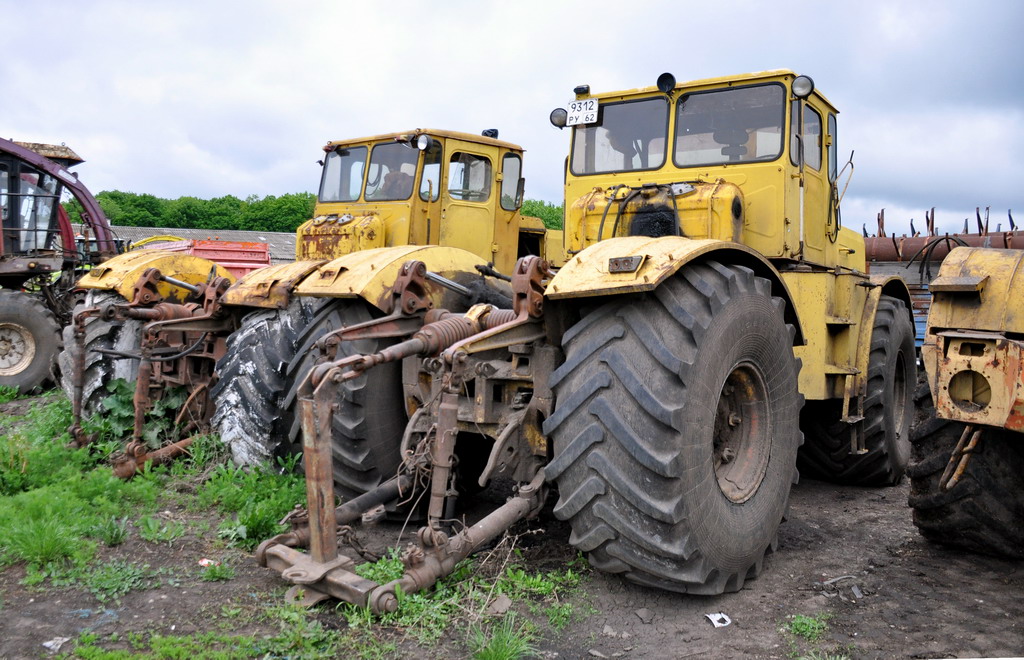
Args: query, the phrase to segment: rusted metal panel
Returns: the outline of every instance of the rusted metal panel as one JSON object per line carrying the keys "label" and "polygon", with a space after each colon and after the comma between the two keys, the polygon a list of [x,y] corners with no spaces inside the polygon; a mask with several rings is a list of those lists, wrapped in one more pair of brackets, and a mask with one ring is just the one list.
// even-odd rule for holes
{"label": "rusted metal panel", "polygon": [[302,261],[272,266],[255,271],[239,280],[227,290],[222,301],[223,305],[282,309],[287,307],[292,293],[297,283],[326,262],[321,261]]}

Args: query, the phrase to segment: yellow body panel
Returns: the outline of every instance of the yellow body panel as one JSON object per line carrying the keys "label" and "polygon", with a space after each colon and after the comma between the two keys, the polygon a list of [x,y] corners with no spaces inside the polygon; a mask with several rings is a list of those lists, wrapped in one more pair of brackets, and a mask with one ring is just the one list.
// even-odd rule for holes
{"label": "yellow body panel", "polygon": [[[391,289],[398,277],[402,265],[411,260],[423,261],[430,271],[462,284],[479,278],[474,266],[485,263],[479,256],[461,249],[435,246],[404,246],[369,250],[346,255],[322,265],[296,286],[295,292],[301,296],[351,298],[360,297],[384,311],[390,311],[391,301]],[[443,287],[432,285],[432,298],[436,306],[443,306],[445,300],[451,293]]]}
{"label": "yellow body panel", "polygon": [[[300,260],[330,259],[363,250],[410,245],[438,245],[463,249],[475,254],[485,263],[491,261],[500,272],[511,273],[519,256],[520,233],[534,234],[538,229],[532,220],[525,220],[518,211],[505,209],[501,203],[506,181],[515,189],[521,176],[522,149],[511,143],[465,133],[432,129],[417,129],[413,131],[329,143],[328,148],[368,147],[371,160],[374,145],[398,142],[410,144],[420,135],[428,135],[441,145],[440,170],[434,170],[435,181],[425,182],[425,156],[419,152],[412,193],[406,200],[374,201],[360,198],[347,202],[318,202],[312,218],[297,229],[296,258]],[[491,168],[486,198],[448,192],[461,184],[448,181],[451,157],[456,153],[487,160]],[[552,241],[562,242],[560,236],[548,237],[541,224],[534,248],[551,253],[540,255],[559,263],[564,261],[564,250]],[[505,158],[510,155],[518,157],[520,168],[504,173]],[[369,176],[369,167],[363,177]]]}
{"label": "yellow body panel", "polygon": [[943,261],[938,277],[930,285],[932,298],[922,356],[937,413],[941,417],[969,423],[993,426],[1024,432],[1024,343],[1020,340],[1024,327],[1024,251],[957,247]]}
{"label": "yellow body panel", "polygon": [[[546,290],[546,297],[554,299],[651,291],[687,263],[710,252],[726,249],[738,251],[762,261],[770,268],[770,264],[754,251],[743,245],[713,239],[697,240],[671,236],[656,238],[637,236],[631,237],[610,238],[594,244],[573,257],[557,273]],[[636,256],[641,259],[639,266],[632,272],[609,272],[610,260]]]}
{"label": "yellow body panel", "polygon": [[[162,274],[193,284],[199,284],[217,276],[224,277],[233,283],[236,279],[228,270],[209,260],[186,254],[153,250],[141,250],[128,252],[114,257],[93,268],[78,281],[78,288],[114,290],[127,300],[132,300],[134,293],[134,285],[145,270],[156,267]],[[167,283],[161,283],[158,287],[158,292],[170,301],[183,300],[185,292],[180,288]]]}
{"label": "yellow body panel", "polygon": [[283,309],[288,305],[293,287],[325,261],[300,261],[275,265],[253,271],[234,283],[223,295],[222,302],[227,305]]}
{"label": "yellow body panel", "polygon": [[[792,95],[793,72],[782,70],[681,83],[671,93],[663,163],[652,169],[597,173],[573,172],[575,154],[570,156],[566,182],[566,248],[573,256],[552,281],[545,295],[555,300],[651,291],[690,261],[710,254],[723,263],[744,264],[773,282],[773,294],[785,298],[791,311],[786,320],[797,327],[795,354],[803,361],[798,386],[808,400],[865,395],[871,336],[880,295],[893,295],[909,302],[909,292],[901,281],[872,280],[866,273],[864,241],[858,233],[838,226],[837,182],[829,180],[829,158],[838,162],[834,124],[837,111],[817,90],[801,102]],[[727,161],[715,165],[677,166],[676,143],[677,104],[682,96],[751,85],[781,85],[785,90],[785,117],[781,127],[781,153],[772,160]],[[805,120],[813,110],[820,118],[820,157],[800,168],[794,149],[795,104],[802,104]],[[652,87],[577,98],[597,98],[600,105],[666,97],[662,91]],[[661,227],[659,218],[676,216],[680,236],[645,237],[632,235]],[[613,272],[609,260],[638,256],[641,262],[628,272]],[[660,217],[643,208],[666,209]],[[729,128],[729,116],[721,116],[722,126]],[[661,134],[642,133],[654,142]],[[583,150],[584,164],[591,153]],[[750,140],[746,147],[759,148]]]}

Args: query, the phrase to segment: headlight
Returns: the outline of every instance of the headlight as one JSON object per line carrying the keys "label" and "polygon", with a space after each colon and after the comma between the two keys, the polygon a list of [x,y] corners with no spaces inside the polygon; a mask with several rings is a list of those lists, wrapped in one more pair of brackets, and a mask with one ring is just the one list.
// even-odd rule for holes
{"label": "headlight", "polygon": [[559,107],[552,110],[549,116],[549,119],[552,125],[561,129],[566,126],[567,118],[567,109]]}
{"label": "headlight", "polygon": [[808,76],[801,75],[795,78],[792,84],[792,91],[795,96],[802,99],[807,99],[814,90],[814,81]]}
{"label": "headlight", "polygon": [[430,136],[425,134],[422,134],[417,137],[416,146],[419,150],[424,151],[428,151],[432,148],[434,144],[434,140]]}

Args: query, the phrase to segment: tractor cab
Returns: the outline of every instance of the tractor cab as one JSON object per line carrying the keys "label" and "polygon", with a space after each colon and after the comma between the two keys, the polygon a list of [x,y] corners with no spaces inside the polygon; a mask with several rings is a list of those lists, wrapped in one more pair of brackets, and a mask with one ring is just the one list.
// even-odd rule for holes
{"label": "tractor cab", "polygon": [[520,146],[498,140],[496,130],[480,135],[430,129],[327,143],[315,216],[298,229],[297,260],[329,259],[365,249],[406,245],[438,245],[463,248],[494,264],[499,271],[510,273],[521,252],[538,254],[546,250],[545,232],[532,221],[523,219],[518,212],[523,200],[522,153]]}
{"label": "tractor cab", "polygon": [[550,114],[553,125],[574,129],[566,171],[566,244],[572,254],[597,241],[615,236],[648,236],[677,235],[697,239],[718,239],[742,243],[771,259],[824,268],[840,266],[864,270],[863,245],[856,232],[840,229],[836,110],[807,77],[781,70],[678,83],[671,74],[662,74],[656,86],[594,95],[586,84],[575,88],[573,100]]}
{"label": "tractor cab", "polygon": [[[53,172],[67,173],[65,169],[53,167],[51,171],[33,165],[13,150],[0,150],[0,259],[4,260],[3,275],[22,279],[45,271],[59,271],[65,258],[62,246],[74,246],[74,238],[67,216],[59,203],[66,184]],[[19,147],[49,159],[65,168],[84,161],[71,150],[63,146],[26,143],[16,143]],[[31,263],[19,263],[27,258]]]}

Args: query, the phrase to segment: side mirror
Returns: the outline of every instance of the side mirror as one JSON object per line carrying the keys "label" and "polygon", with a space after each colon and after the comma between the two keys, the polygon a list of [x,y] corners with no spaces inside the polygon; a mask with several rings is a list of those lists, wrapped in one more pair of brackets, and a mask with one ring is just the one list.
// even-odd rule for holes
{"label": "side mirror", "polygon": [[518,209],[521,207],[524,200],[525,182],[525,178],[521,177],[518,182],[516,196],[515,204],[515,208]]}

